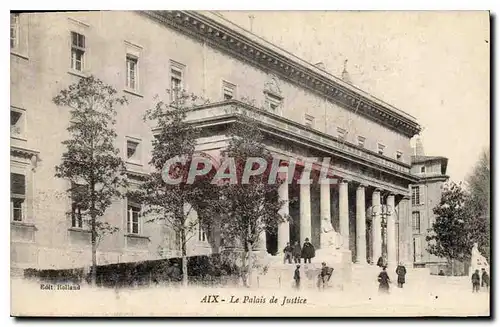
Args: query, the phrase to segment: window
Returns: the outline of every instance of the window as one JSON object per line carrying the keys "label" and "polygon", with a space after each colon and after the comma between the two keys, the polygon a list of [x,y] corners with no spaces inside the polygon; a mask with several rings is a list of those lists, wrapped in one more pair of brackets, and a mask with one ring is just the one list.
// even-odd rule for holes
{"label": "window", "polygon": [[401,161],[402,161],[402,154],[403,156],[402,152],[398,151],[396,153],[396,160]]}
{"label": "window", "polygon": [[413,186],[412,189],[412,196],[411,194],[412,200],[412,205],[420,205],[420,187],[418,186]]}
{"label": "window", "polygon": [[127,139],[126,144],[126,154],[127,162],[130,162],[140,164],[142,159],[141,152],[141,147],[140,140],[134,138],[133,140],[129,139]]}
{"label": "window", "polygon": [[282,98],[281,97],[268,92],[265,92],[266,96],[266,104],[267,108],[273,111],[276,111],[280,106],[282,102]]}
{"label": "window", "polygon": [[313,128],[314,126],[314,117],[310,115],[307,115],[306,113],[305,118],[305,125],[308,127]]}
{"label": "window", "polygon": [[172,102],[176,102],[179,98],[184,87],[183,83],[184,71],[184,66],[181,65],[176,63],[172,63],[171,66],[170,74],[170,78],[171,98]]}
{"label": "window", "polygon": [[85,40],[85,36],[81,34],[75,32],[71,32],[71,68],[80,72],[84,70]]}
{"label": "window", "polygon": [[426,168],[425,166],[422,166],[420,170],[421,173],[425,173],[426,171],[425,167]]}
{"label": "window", "polygon": [[420,233],[420,212],[416,211],[412,213],[412,227],[413,233]]}
{"label": "window", "polygon": [[365,143],[366,138],[362,136],[358,136],[358,146],[363,147],[364,149]]}
{"label": "window", "polygon": [[137,69],[138,65],[138,58],[134,56],[130,55],[126,55],[126,87],[132,90],[137,90],[137,83],[138,73]]}
{"label": "window", "polygon": [[140,221],[141,211],[141,206],[138,204],[129,202],[127,206],[127,232],[130,234],[139,234],[142,232],[141,229]]}
{"label": "window", "polygon": [[378,149],[377,147],[378,153],[379,155],[383,155],[384,154],[385,146],[385,145],[378,143]]}
{"label": "window", "polygon": [[85,200],[86,196],[85,195],[87,191],[87,186],[73,183],[71,191],[72,204],[71,221],[71,228],[84,228],[84,221],[83,217],[88,207]]}
{"label": "window", "polygon": [[199,223],[198,225],[198,241],[202,241],[202,242],[206,241],[206,234],[201,225]]}
{"label": "window", "polygon": [[10,14],[10,48],[13,49],[17,48],[19,43],[19,16],[21,16],[17,13],[12,13],[14,14]]}
{"label": "window", "polygon": [[20,136],[24,135],[24,126],[25,121],[24,112],[20,110],[14,109],[11,108],[10,115],[11,136],[12,135]]}
{"label": "window", "polygon": [[227,100],[234,99],[235,97],[236,86],[235,85],[225,81],[223,81],[223,100]]}
{"label": "window", "polygon": [[346,135],[346,130],[343,128],[337,127],[337,137],[341,139],[345,139]]}
{"label": "window", "polygon": [[24,203],[26,198],[26,184],[25,175],[16,173],[10,173],[11,181],[11,217],[13,221],[24,221],[25,217]]}

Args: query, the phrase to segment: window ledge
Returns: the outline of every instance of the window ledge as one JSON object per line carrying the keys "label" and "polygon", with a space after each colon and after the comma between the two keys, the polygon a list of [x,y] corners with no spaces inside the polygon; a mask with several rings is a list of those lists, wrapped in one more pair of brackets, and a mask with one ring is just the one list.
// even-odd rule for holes
{"label": "window ledge", "polygon": [[26,55],[19,52],[15,50],[11,50],[11,55],[13,55],[20,58],[25,60],[29,60],[29,57]]}
{"label": "window ledge", "polygon": [[82,228],[76,227],[72,227],[67,230],[74,232],[87,233],[91,233],[91,230],[89,229]]}
{"label": "window ledge", "polygon": [[126,164],[135,165],[133,166],[143,167],[143,164],[137,161],[132,161],[128,160],[127,159]]}
{"label": "window ledge", "polygon": [[35,224],[27,222],[19,221],[11,221],[11,225],[14,226],[26,228],[30,228],[36,230],[37,230]]}
{"label": "window ledge", "polygon": [[23,135],[15,134],[11,134],[11,138],[14,139],[22,141],[27,141],[27,138]]}
{"label": "window ledge", "polygon": [[134,90],[129,88],[125,88],[122,90],[126,93],[128,93],[138,97],[143,98],[144,96],[136,90]]}
{"label": "window ledge", "polygon": [[129,233],[125,234],[125,237],[136,238],[141,239],[145,239],[150,240],[150,237],[148,236],[143,235],[139,234],[136,234]]}
{"label": "window ledge", "polygon": [[71,69],[69,71],[68,69],[68,74],[73,75],[79,77],[88,77],[88,74],[87,74],[83,72]]}

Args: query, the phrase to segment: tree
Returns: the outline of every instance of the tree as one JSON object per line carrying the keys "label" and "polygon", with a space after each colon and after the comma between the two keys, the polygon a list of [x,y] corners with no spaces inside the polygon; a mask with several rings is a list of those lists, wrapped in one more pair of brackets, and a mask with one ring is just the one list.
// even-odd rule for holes
{"label": "tree", "polygon": [[467,226],[471,239],[478,243],[479,251],[490,261],[490,214],[491,210],[490,203],[490,149],[483,151],[483,152],[471,173],[467,178],[468,189],[470,194],[467,206],[469,208],[471,216]]}
{"label": "tree", "polygon": [[[244,274],[242,276],[245,285],[250,287],[253,266],[252,253],[260,235],[289,217],[283,217],[278,213],[285,201],[279,200],[278,189],[282,182],[268,183],[270,165],[273,159],[263,142],[264,137],[259,129],[257,121],[243,113],[239,115],[239,120],[229,128],[228,134],[230,138],[228,146],[223,152],[223,156],[227,158],[229,173],[235,172],[233,181],[226,178],[220,186],[221,201],[225,210],[222,216],[222,233],[225,240],[240,244],[244,248],[242,262]],[[249,158],[262,158],[266,162],[267,168],[262,174],[251,176],[247,182],[243,181],[243,172]],[[260,164],[253,163],[251,169],[255,170],[259,169]]]}
{"label": "tree", "polygon": [[106,235],[116,232],[117,228],[101,219],[114,198],[123,196],[123,189],[127,184],[124,164],[114,143],[117,136],[114,129],[116,112],[115,106],[125,104],[127,99],[118,96],[116,90],[95,77],[91,76],[82,78],[76,83],[61,91],[53,100],[56,105],[69,107],[71,119],[67,129],[71,138],[62,142],[67,151],[63,153],[61,165],[55,167],[56,177],[66,179],[71,182],[71,187],[67,190],[73,201],[72,209],[68,214],[82,226],[90,224],[92,251],[92,270],[91,279],[92,285],[96,285],[97,249],[99,241]]}
{"label": "tree", "polygon": [[473,243],[471,239],[467,228],[470,217],[470,211],[467,207],[468,195],[461,185],[453,182],[445,185],[440,202],[433,210],[436,216],[436,220],[432,227],[432,233],[425,238],[428,243],[427,251],[430,253],[447,259],[453,271],[453,264],[454,260],[464,261],[470,257],[470,253]]}
{"label": "tree", "polygon": [[[157,126],[153,144],[152,157],[150,164],[154,170],[140,186],[138,190],[129,192],[129,196],[138,197],[144,206],[143,215],[151,217],[147,222],[160,222],[171,228],[176,234],[181,248],[183,284],[187,285],[188,280],[187,261],[187,243],[194,234],[195,228],[201,228],[200,221],[204,216],[207,221],[211,216],[200,214],[209,210],[210,201],[216,194],[216,188],[204,178],[198,178],[192,183],[186,182],[191,162],[195,156],[195,149],[200,132],[186,121],[187,111],[194,106],[199,98],[193,95],[189,95],[181,90],[173,90],[173,101],[168,103],[159,100],[152,109],[147,110],[144,120],[151,122]],[[173,157],[181,160],[170,166],[169,170],[165,172],[166,165]],[[167,183],[164,178],[166,173],[172,179],[180,179],[180,183]],[[198,211],[198,220],[189,219],[194,211]]]}

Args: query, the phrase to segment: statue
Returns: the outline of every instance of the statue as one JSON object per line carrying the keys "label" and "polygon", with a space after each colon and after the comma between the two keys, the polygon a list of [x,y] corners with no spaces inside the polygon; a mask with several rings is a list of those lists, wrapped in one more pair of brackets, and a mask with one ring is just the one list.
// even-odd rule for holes
{"label": "statue", "polygon": [[337,249],[341,248],[342,244],[342,238],[340,234],[336,232],[329,218],[324,216],[321,222],[321,236],[320,234],[321,249],[333,248]]}
{"label": "statue", "polygon": [[476,269],[480,271],[483,267],[489,274],[490,268],[489,270],[489,265],[485,257],[479,252],[478,247],[478,243],[474,243],[474,244],[471,251],[471,262],[469,275],[471,275]]}

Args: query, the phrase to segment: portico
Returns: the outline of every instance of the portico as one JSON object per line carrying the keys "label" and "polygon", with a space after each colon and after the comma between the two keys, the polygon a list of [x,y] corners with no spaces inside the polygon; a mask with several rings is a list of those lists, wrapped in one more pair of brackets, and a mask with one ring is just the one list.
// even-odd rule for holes
{"label": "portico", "polygon": [[285,183],[281,185],[279,195],[281,200],[289,201],[290,198],[297,197],[298,201],[284,206],[280,212],[291,215],[291,221],[282,222],[277,229],[277,248],[279,253],[287,242],[299,241],[301,245],[306,237],[310,239],[317,249],[321,248],[322,238],[325,234],[321,225],[326,220],[330,221],[336,233],[340,235],[339,248],[350,250],[353,255],[353,262],[360,264],[376,264],[379,257],[383,255],[387,258],[388,267],[394,267],[398,261],[409,261],[408,254],[404,245],[410,241],[404,228],[397,228],[398,224],[406,224],[409,218],[408,205],[408,199],[401,195],[369,185],[343,179],[336,184],[331,185],[325,184],[305,184],[298,187]]}

